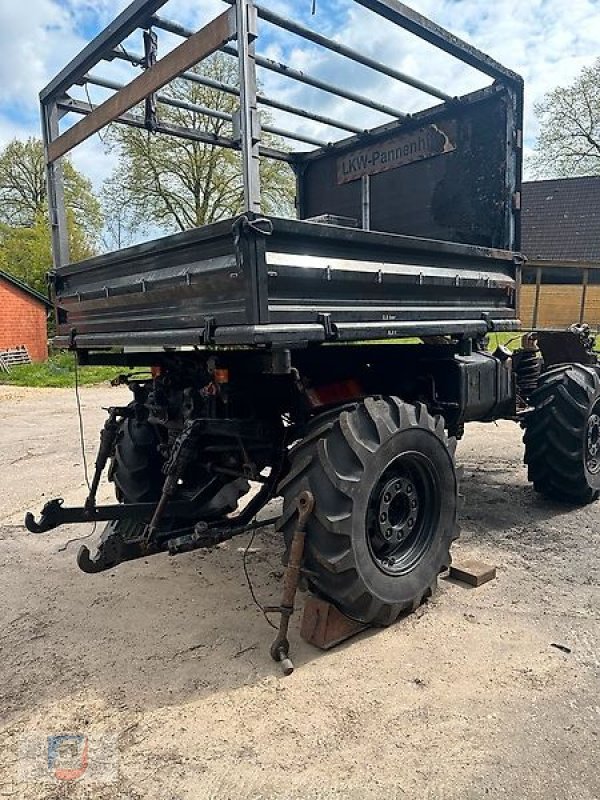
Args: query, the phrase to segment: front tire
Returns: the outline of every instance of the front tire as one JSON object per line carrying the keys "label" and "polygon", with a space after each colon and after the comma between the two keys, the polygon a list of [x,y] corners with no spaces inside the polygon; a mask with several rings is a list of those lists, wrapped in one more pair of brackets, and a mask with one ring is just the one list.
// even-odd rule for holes
{"label": "front tire", "polygon": [[121,424],[121,429],[118,434],[114,454],[109,472],[109,478],[115,485],[115,492],[118,502],[127,504],[159,502],[164,478],[162,471],[162,460],[158,451],[159,440],[153,427],[146,421],[139,421],[134,417],[127,417]]}
{"label": "front tire", "polygon": [[396,398],[370,398],[338,413],[329,413],[314,419],[304,439],[290,451],[290,471],[279,487],[285,499],[281,526],[288,544],[295,528],[295,501],[301,491],[308,490],[314,494],[315,507],[306,527],[305,565],[311,590],[331,601],[345,614],[364,623],[390,625],[403,611],[416,609],[435,589],[438,574],[450,566],[450,545],[457,536],[458,485],[454,461],[455,439],[447,440],[443,418],[431,416],[423,404],[409,405]]}
{"label": "front tire", "polygon": [[528,476],[537,492],[552,499],[571,504],[584,505],[597,499],[600,495],[600,376],[597,368],[578,364],[569,364],[552,368],[542,375],[530,402],[535,407],[527,419],[524,438],[525,448],[525,462],[528,466]]}

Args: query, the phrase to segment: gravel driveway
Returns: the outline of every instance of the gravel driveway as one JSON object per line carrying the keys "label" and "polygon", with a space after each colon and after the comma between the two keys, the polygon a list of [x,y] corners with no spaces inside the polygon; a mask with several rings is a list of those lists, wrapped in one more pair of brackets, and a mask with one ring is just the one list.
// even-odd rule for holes
{"label": "gravel driveway", "polygon": [[[364,634],[326,655],[300,641],[296,617],[291,630],[297,672],[284,679],[267,654],[273,633],[251,601],[241,565],[245,536],[210,551],[135,561],[96,576],[85,575],[76,568],[74,537],[89,533],[85,526],[36,537],[24,533],[22,515],[55,495],[77,503],[85,497],[74,395],[66,390],[0,389],[0,797],[29,798],[79,797],[166,800],[355,798],[359,800],[406,798],[600,798],[600,536],[599,503],[574,511],[539,500],[525,480],[519,429],[512,424],[472,425],[458,451],[459,462],[465,467],[462,536],[455,546],[455,559],[475,557],[498,566],[498,579],[476,590],[442,579],[439,592],[425,607],[388,629]],[[24,782],[22,742],[61,733],[88,735],[92,776],[96,742],[109,741],[120,764],[115,784]],[[266,603],[276,602],[281,574],[280,546],[271,529],[257,535],[248,564],[258,596]],[[81,390],[91,463],[105,405],[120,403],[124,390],[100,387]]]}

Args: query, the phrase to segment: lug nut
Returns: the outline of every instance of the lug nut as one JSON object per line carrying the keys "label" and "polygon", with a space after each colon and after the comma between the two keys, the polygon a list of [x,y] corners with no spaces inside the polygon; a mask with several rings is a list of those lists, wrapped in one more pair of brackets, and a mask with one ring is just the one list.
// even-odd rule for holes
{"label": "lug nut", "polygon": [[408,527],[411,528],[414,526],[414,520],[411,516],[408,521]]}
{"label": "lug nut", "polygon": [[386,512],[382,512],[380,515],[380,520],[381,522],[385,522],[387,519],[387,514]]}
{"label": "lug nut", "polygon": [[388,503],[391,499],[391,495],[388,493],[386,493],[383,498],[384,502]]}

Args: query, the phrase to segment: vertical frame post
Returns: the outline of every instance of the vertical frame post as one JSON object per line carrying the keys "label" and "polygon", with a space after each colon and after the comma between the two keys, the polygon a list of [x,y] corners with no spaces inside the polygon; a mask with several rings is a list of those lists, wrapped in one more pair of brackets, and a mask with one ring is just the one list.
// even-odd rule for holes
{"label": "vertical frame post", "polygon": [[523,321],[522,317],[523,275],[523,259],[520,257],[516,257],[514,262],[515,264],[515,291],[514,295],[515,313],[519,320]]}
{"label": "vertical frame post", "polygon": [[538,327],[540,299],[542,284],[542,267],[538,266],[536,269],[535,297],[532,315],[532,328],[534,329]]}
{"label": "vertical frame post", "polygon": [[370,175],[364,175],[361,179],[361,204],[362,230],[369,231],[371,227],[371,194]]}
{"label": "vertical frame post", "polygon": [[54,100],[41,103],[42,130],[45,153],[47,176],[48,210],[51,224],[53,262],[55,269],[68,263],[70,259],[64,184],[64,172],[61,158],[53,162],[49,162],[48,147],[59,135],[59,115],[57,105]]}
{"label": "vertical frame post", "polygon": [[260,163],[260,127],[257,104],[257,89],[255,43],[257,36],[257,11],[252,0],[236,0],[237,41],[240,87],[240,105],[239,120],[244,186],[244,211],[261,213]]}
{"label": "vertical frame post", "polygon": [[585,322],[585,318],[587,301],[587,297],[589,281],[589,269],[584,269],[583,272],[582,288],[580,309],[579,324],[583,324]]}

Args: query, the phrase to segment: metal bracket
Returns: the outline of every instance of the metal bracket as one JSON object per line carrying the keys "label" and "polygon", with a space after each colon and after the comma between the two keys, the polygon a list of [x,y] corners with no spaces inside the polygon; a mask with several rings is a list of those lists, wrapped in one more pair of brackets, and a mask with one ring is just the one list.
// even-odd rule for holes
{"label": "metal bracket", "polygon": [[[157,62],[158,48],[158,36],[154,30],[150,29],[143,32],[144,52],[143,68],[147,70],[155,66]],[[145,101],[145,124],[147,129],[153,133],[157,130],[158,123],[157,104],[157,94],[154,92],[147,97]]]}
{"label": "metal bracket", "polygon": [[331,341],[337,339],[338,334],[337,329],[335,325],[336,324],[332,322],[330,313],[319,313],[317,317],[318,323],[322,325],[324,329],[325,335],[325,339]]}
{"label": "metal bracket", "polygon": [[215,339],[216,321],[214,317],[206,317],[203,332],[201,336],[201,344],[208,345],[214,343]]}
{"label": "metal bracket", "polygon": [[311,492],[305,490],[298,496],[297,505],[297,526],[293,536],[284,578],[284,583],[281,606],[265,610],[277,611],[281,614],[279,630],[277,636],[272,644],[270,652],[273,659],[281,664],[285,675],[290,675],[294,670],[294,666],[289,656],[290,645],[288,638],[288,631],[290,619],[294,611],[295,598],[301,573],[305,542],[305,529],[307,521],[314,508],[315,501]]}

